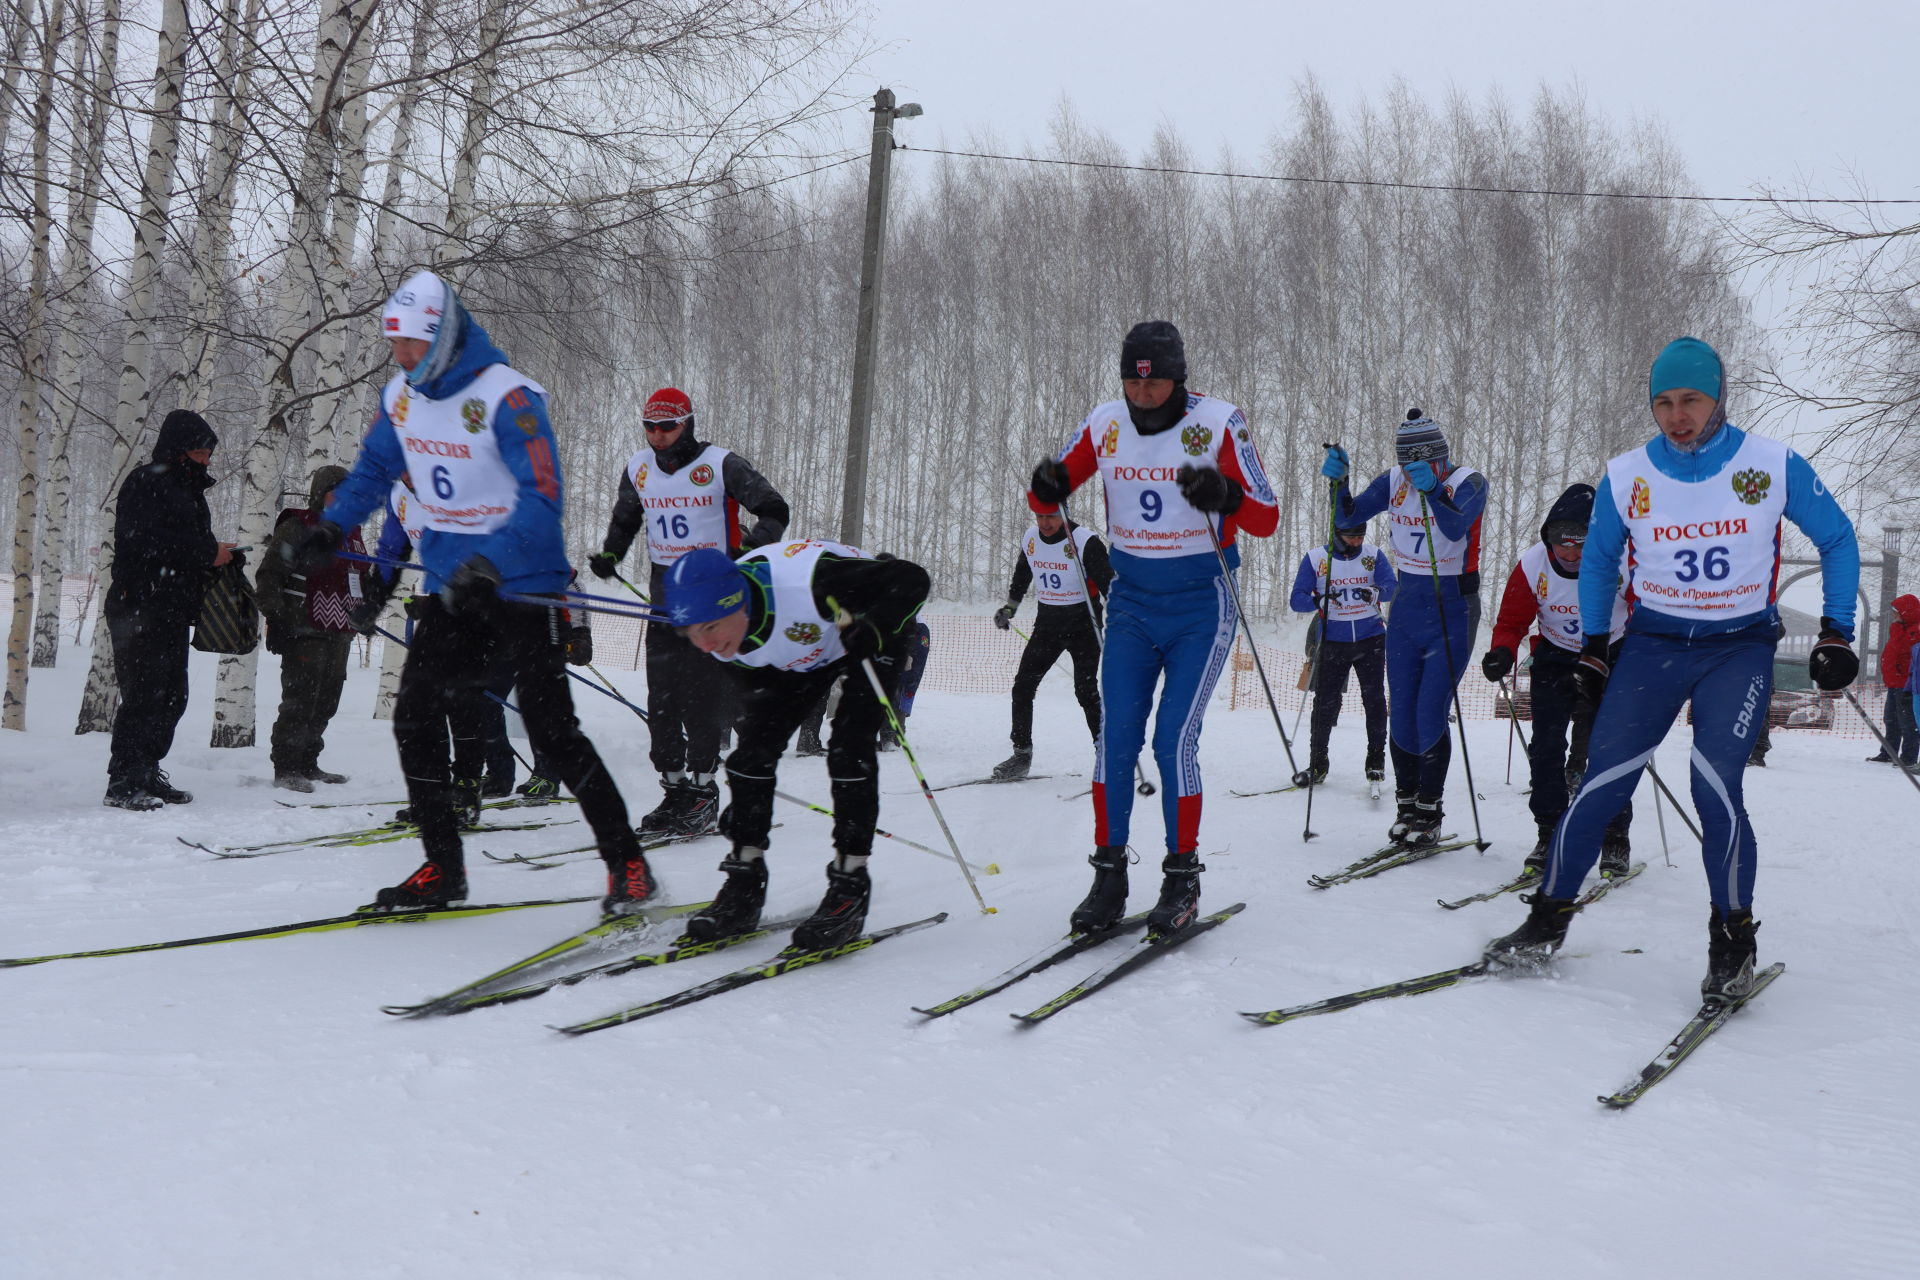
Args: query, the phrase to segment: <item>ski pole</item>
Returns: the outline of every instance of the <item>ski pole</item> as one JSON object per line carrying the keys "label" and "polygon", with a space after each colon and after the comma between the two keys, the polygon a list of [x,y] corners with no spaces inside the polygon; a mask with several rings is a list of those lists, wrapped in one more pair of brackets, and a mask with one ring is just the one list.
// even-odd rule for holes
{"label": "ski pole", "polygon": [[[1316,722],[1320,719],[1319,699],[1322,695],[1319,684],[1322,656],[1328,641],[1328,615],[1332,586],[1332,567],[1337,530],[1338,481],[1330,481],[1325,580],[1320,596],[1318,643],[1314,647],[1309,674],[1309,687],[1312,691]],[[1303,822],[1302,838],[1305,843],[1317,836],[1311,828],[1311,817],[1316,787],[1313,753],[1310,744],[1306,807]],[[1338,447],[1337,442],[1323,442],[1323,448],[1329,451]],[[1307,701],[1303,697],[1302,711]]]}
{"label": "ski pole", "polygon": [[[954,855],[885,831],[876,827],[874,833],[930,855],[951,861],[955,860]],[[778,798],[805,808],[829,818],[837,816],[832,810],[777,789],[773,792]],[[997,864],[989,864],[982,872],[989,875],[1000,873]]]}
{"label": "ski pole", "polygon": [[1273,692],[1248,623],[1237,585],[1211,518],[1203,520],[1207,530],[1233,601],[1242,634],[1248,645],[1272,717],[1286,753],[1290,772],[1298,772],[1298,767]]}
{"label": "ski pole", "polygon": [[1513,695],[1509,690],[1504,676],[1498,683],[1503,696],[1507,703],[1512,731],[1510,737],[1518,735],[1522,750],[1530,754],[1530,745],[1523,730],[1519,728],[1519,719],[1516,702]]}
{"label": "ski pole", "polygon": [[1660,788],[1656,788],[1654,792],[1654,807],[1658,829],[1663,849],[1663,859],[1668,867],[1672,866],[1670,849],[1664,819],[1664,805]]}
{"label": "ski pole", "polygon": [[641,591],[631,582],[616,571],[611,575],[624,586],[635,596],[644,603],[651,605],[650,597],[645,593]]}
{"label": "ski pole", "polygon": [[[1098,650],[1104,666],[1104,641],[1102,629],[1094,609],[1092,588],[1083,564],[1075,548],[1073,536],[1074,525],[1069,516],[1067,506],[1064,500],[1058,507],[1065,529],[1064,545],[1067,557],[1074,564],[1082,585],[1083,597]],[[1147,797],[1155,795],[1158,788],[1145,776],[1143,764],[1136,755],[1135,765],[1136,781],[1135,789],[1138,796]],[[1104,709],[1102,721],[1104,726]]]}
{"label": "ski pole", "polygon": [[1696,840],[1705,841],[1702,833],[1656,770],[1649,757],[1646,767],[1648,773],[1655,783],[1659,791],[1663,793]]}
{"label": "ski pole", "polygon": [[1433,528],[1425,491],[1420,491],[1419,497],[1442,640],[1448,675],[1451,682],[1450,690],[1476,834],[1475,845],[1482,854],[1489,846],[1482,831],[1465,727],[1465,718],[1460,702],[1449,633],[1447,629],[1444,602],[1440,587],[1436,553],[1434,549]]}
{"label": "ski pole", "polygon": [[1898,753],[1879,728],[1868,715],[1850,689],[1844,689],[1844,694],[1856,711],[1867,724],[1880,744],[1883,752],[1894,761],[1902,773],[1916,789],[1920,791],[1920,771],[1899,762]]}

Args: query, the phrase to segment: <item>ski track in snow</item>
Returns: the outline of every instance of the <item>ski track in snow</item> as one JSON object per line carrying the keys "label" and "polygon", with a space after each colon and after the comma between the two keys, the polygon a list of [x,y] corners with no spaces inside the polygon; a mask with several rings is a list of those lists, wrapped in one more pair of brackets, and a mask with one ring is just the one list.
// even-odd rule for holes
{"label": "ski track in snow", "polygon": [[[1679,822],[1668,868],[1643,787],[1633,837],[1648,872],[1577,920],[1553,978],[1490,980],[1264,1029],[1235,1016],[1463,964],[1525,909],[1511,897],[1446,913],[1433,903],[1498,883],[1531,843],[1522,768],[1504,785],[1502,725],[1469,725],[1490,852],[1463,851],[1319,893],[1304,882],[1378,845],[1390,812],[1365,800],[1358,717],[1335,732],[1333,780],[1314,800],[1315,841],[1300,842],[1303,794],[1233,799],[1284,769],[1268,715],[1215,705],[1204,734],[1206,903],[1249,902],[1236,919],[1036,1028],[1010,1021],[1100,965],[1111,951],[1085,953],[962,1012],[928,1022],[909,1009],[961,991],[1057,935],[1088,880],[1089,802],[1058,799],[1059,781],[941,792],[945,812],[999,914],[981,917],[952,865],[880,839],[873,925],[953,912],[945,925],[681,1011],[570,1041],[547,1030],[692,984],[776,949],[775,941],[447,1019],[391,1020],[376,1007],[441,993],[588,923],[590,905],[34,966],[0,972],[0,1277],[38,1280],[110,1277],[613,1280],[637,1275],[1116,1279],[1191,1275],[1269,1280],[1475,1280],[1495,1274],[1748,1280],[1909,1277],[1920,1251],[1920,1120],[1911,1104],[1920,937],[1907,913],[1920,884],[1912,837],[1920,807],[1897,775],[1859,765],[1860,744],[1785,730],[1748,796],[1760,838],[1761,953],[1789,972],[1638,1105],[1614,1114],[1593,1099],[1630,1079],[1694,1010],[1704,959],[1705,885]],[[85,654],[68,651],[59,670],[33,672],[29,734],[0,734],[0,953],[23,957],[339,915],[413,868],[417,844],[312,850],[223,863],[174,842],[247,843],[371,824],[379,812],[280,809],[262,745],[232,752],[205,748],[213,662],[196,654],[192,702],[166,767],[197,803],[145,816],[100,808],[106,738],[70,734]],[[1007,751],[1005,698],[926,693],[909,728],[933,784],[982,776]],[[348,798],[397,795],[390,725],[368,719],[373,671],[354,669],[326,757]],[[830,823],[782,803],[768,914],[807,909],[819,897]],[[619,705],[576,689],[581,715],[639,815],[657,797],[640,725]],[[480,858],[468,852],[477,901],[597,894],[602,875],[593,859],[537,874]],[[1063,671],[1041,690],[1035,772],[1088,772],[1084,728]],[[901,755],[883,755],[883,827],[937,848],[944,843]],[[721,848],[712,840],[660,852],[655,865],[672,900],[710,895]],[[1135,801],[1134,906],[1158,885],[1159,797]],[[495,852],[552,850],[583,842],[579,827],[487,836]],[[781,788],[828,803],[823,763],[787,758]],[[1472,833],[1462,774],[1455,766],[1448,829]],[[1669,782],[1684,777],[1684,729],[1661,752]]]}

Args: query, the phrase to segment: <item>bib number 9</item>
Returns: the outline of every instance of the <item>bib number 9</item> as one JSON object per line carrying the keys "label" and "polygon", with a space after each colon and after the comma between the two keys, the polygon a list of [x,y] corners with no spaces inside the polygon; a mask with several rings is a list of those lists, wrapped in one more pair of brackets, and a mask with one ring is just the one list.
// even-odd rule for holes
{"label": "bib number 9", "polygon": [[1163,512],[1163,500],[1161,494],[1155,490],[1148,489],[1141,493],[1140,501],[1143,520],[1149,523],[1155,523],[1161,519]]}

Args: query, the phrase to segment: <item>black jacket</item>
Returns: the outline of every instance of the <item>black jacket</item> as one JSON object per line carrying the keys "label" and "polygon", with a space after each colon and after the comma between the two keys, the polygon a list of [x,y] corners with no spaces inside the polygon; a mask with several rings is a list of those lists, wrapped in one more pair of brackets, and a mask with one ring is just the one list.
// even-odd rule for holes
{"label": "black jacket", "polygon": [[141,613],[191,624],[220,546],[212,530],[205,492],[214,482],[205,467],[183,456],[190,450],[216,447],[219,438],[199,415],[181,409],[169,414],[158,434],[150,463],[129,475],[120,489],[115,508],[112,579],[103,610],[114,617]]}
{"label": "black jacket", "polygon": [[[755,468],[737,453],[729,453],[720,468],[724,495],[757,518],[755,525],[743,534],[730,529],[729,545],[723,548],[730,558],[779,540],[788,526],[791,510],[783,497]],[[623,558],[645,525],[646,510],[629,472],[623,469],[616,504],[601,548],[617,558]],[[663,450],[655,450],[654,465],[671,475],[696,458],[711,442],[697,439],[691,422],[681,438]],[[660,584],[653,582],[656,595]]]}

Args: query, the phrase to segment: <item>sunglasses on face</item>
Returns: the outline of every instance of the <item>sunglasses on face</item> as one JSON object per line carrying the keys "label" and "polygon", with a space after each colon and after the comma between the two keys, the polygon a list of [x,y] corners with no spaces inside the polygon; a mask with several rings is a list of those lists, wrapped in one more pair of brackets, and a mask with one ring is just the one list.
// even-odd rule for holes
{"label": "sunglasses on face", "polygon": [[666,420],[643,420],[643,429],[649,433],[665,433],[678,428],[684,423],[685,419],[670,419]]}

